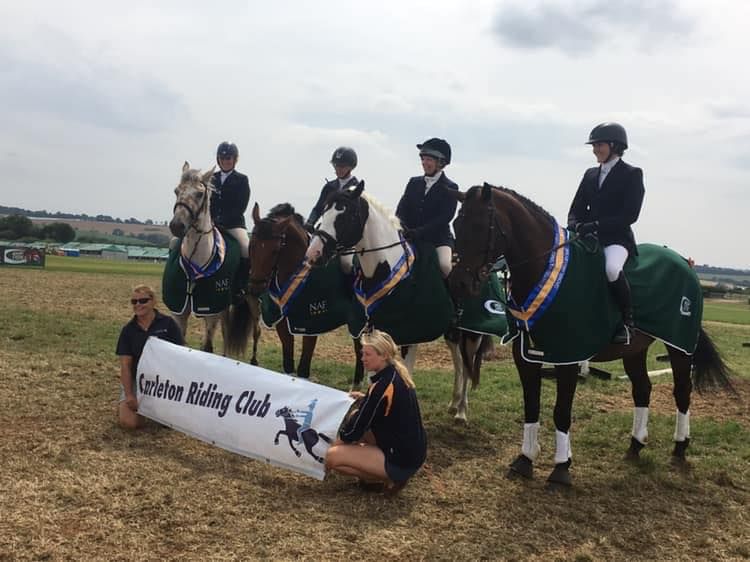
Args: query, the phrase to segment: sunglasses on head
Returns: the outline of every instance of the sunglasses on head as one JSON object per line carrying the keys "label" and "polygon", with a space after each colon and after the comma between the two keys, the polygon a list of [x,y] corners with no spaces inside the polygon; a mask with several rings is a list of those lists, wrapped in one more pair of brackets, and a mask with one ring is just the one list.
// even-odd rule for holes
{"label": "sunglasses on head", "polygon": [[131,305],[141,304],[145,304],[151,300],[151,297],[148,297],[144,298],[134,298],[130,299]]}

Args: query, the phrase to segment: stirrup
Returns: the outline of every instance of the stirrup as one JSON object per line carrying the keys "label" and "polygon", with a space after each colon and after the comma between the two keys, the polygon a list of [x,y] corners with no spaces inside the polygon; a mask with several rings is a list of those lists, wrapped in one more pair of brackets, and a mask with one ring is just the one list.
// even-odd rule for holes
{"label": "stirrup", "polygon": [[617,331],[612,338],[612,344],[629,344],[632,337],[632,332],[631,334],[632,327],[627,326],[626,324],[623,324],[620,330]]}

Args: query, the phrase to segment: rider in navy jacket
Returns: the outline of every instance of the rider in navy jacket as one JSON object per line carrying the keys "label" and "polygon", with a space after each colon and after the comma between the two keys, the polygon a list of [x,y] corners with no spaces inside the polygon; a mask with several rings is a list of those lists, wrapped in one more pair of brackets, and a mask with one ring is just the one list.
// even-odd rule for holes
{"label": "rider in navy jacket", "polygon": [[404,228],[405,235],[412,240],[430,242],[436,247],[442,272],[445,277],[450,273],[451,267],[453,238],[450,229],[450,223],[456,211],[457,199],[451,194],[451,190],[458,191],[458,185],[447,177],[442,169],[451,162],[451,147],[444,139],[432,138],[417,146],[425,175],[411,178],[407,184],[403,195],[397,207],[396,214]]}
{"label": "rider in navy jacket", "polygon": [[351,173],[356,166],[358,161],[356,152],[351,147],[339,147],[334,151],[330,162],[333,166],[336,174],[336,179],[327,182],[322,189],[320,195],[305,224],[308,230],[312,230],[322,213],[327,199],[332,194],[352,186],[357,185],[358,181],[356,177]]}
{"label": "rider in navy jacket", "polygon": [[[591,131],[587,144],[592,144],[594,153],[600,166],[586,170],[569,210],[568,219],[569,228],[580,235],[596,234],[605,253],[606,274],[610,289],[621,309],[624,325],[633,327],[633,317],[629,284],[622,269],[628,257],[637,254],[635,239],[631,225],[638,220],[645,192],[642,170],[624,162],[621,157],[628,146],[626,130],[618,123],[602,123]],[[623,332],[615,335],[615,342],[620,343],[627,341],[627,334]]]}
{"label": "rider in navy jacket", "polygon": [[249,237],[246,229],[245,214],[250,198],[250,189],[248,177],[235,169],[239,154],[236,144],[224,141],[217,148],[217,162],[220,168],[213,176],[212,184],[213,188],[210,201],[211,218],[215,226],[225,230],[237,240],[239,244],[241,256],[235,281],[237,288],[236,297],[240,297],[245,294],[249,276],[250,263],[249,258]]}

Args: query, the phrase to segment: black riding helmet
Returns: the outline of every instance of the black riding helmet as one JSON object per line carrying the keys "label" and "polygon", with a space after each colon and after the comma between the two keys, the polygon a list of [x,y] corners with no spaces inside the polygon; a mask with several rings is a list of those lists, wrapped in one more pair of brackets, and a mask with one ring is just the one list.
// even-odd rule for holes
{"label": "black riding helmet", "polygon": [[356,152],[352,148],[343,146],[336,149],[333,153],[330,163],[334,165],[341,165],[356,168],[358,160]]}
{"label": "black riding helmet", "polygon": [[451,158],[451,147],[446,140],[438,138],[430,138],[424,142],[416,145],[420,152],[419,151],[420,156],[424,155],[433,157],[443,162],[444,165],[450,164]]}
{"label": "black riding helmet", "polygon": [[237,159],[239,154],[238,150],[237,145],[233,143],[228,141],[223,141],[217,148],[217,158],[224,157],[228,156]]}
{"label": "black riding helmet", "polygon": [[586,144],[592,144],[598,142],[604,142],[615,143],[619,145],[624,149],[628,148],[627,134],[623,126],[617,123],[611,122],[606,122],[598,125],[592,129]]}

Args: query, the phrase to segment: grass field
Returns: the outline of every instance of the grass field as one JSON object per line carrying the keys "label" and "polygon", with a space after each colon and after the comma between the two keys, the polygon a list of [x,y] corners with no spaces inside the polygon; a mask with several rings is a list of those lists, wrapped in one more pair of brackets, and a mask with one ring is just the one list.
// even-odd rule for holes
{"label": "grass field", "polygon": [[[421,353],[415,377],[430,442],[427,465],[396,499],[362,494],[349,479],[334,476],[320,482],[234,455],[151,423],[141,432],[127,432],[116,426],[117,364],[114,349],[118,332],[131,313],[129,287],[141,282],[159,286],[162,265],[51,257],[45,269],[0,269],[0,362],[3,378],[0,418],[0,560],[77,559],[304,559],[731,560],[750,559],[750,349],[741,346],[750,339],[747,307],[707,301],[705,327],[736,372],[736,396],[725,393],[693,394],[690,470],[673,469],[669,459],[675,418],[669,376],[655,376],[648,446],[637,466],[622,461],[631,426],[630,385],[615,376],[610,382],[591,379],[578,386],[572,432],[574,489],[553,493],[543,487],[554,453],[553,381],[543,382],[542,450],[534,482],[507,481],[506,465],[519,453],[522,419],[520,386],[506,349],[499,349],[500,359],[484,365],[481,387],[472,393],[468,426],[456,425],[446,410],[452,381],[448,355],[441,343],[428,344]],[[314,366],[315,377],[324,384],[347,389],[351,370],[348,336],[339,331],[320,340]],[[281,357],[274,333],[264,332],[260,357],[262,365],[278,370]],[[664,346],[653,345],[649,358],[649,369],[665,367],[655,359]],[[188,344],[199,344],[199,324],[192,322]],[[620,364],[603,366],[616,374],[623,373]]]}

